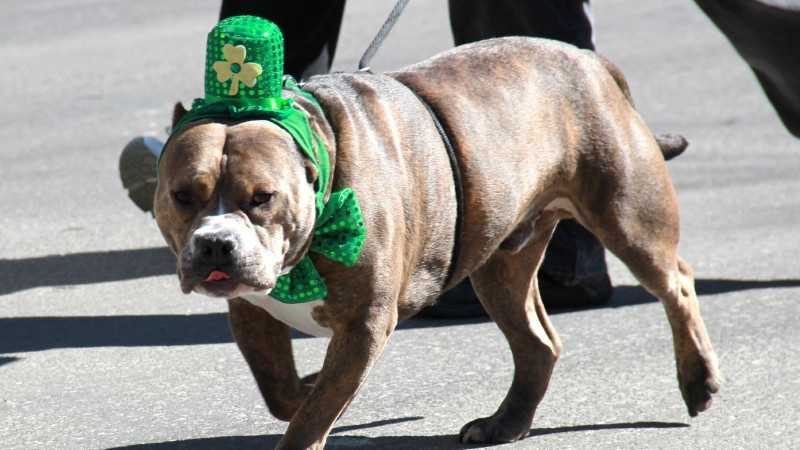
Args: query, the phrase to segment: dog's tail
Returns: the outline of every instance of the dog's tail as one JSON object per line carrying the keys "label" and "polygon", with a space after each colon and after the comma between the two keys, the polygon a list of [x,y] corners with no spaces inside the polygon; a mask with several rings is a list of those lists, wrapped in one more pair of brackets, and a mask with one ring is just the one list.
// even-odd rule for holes
{"label": "dog's tail", "polygon": [[[685,151],[689,144],[687,140],[684,136],[676,134],[660,134],[654,136],[660,148],[665,160],[669,160],[680,155]],[[602,63],[614,80],[630,104],[635,107],[635,105],[627,82],[621,70],[614,64],[603,56],[598,55]]]}

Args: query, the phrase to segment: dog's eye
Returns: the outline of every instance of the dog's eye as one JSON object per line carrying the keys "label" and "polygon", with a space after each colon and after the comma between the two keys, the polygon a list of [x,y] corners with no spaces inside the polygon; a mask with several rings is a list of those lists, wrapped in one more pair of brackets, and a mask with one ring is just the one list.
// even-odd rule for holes
{"label": "dog's eye", "polygon": [[258,207],[266,204],[270,202],[273,197],[274,193],[270,192],[256,192],[253,196],[251,200],[251,207]]}
{"label": "dog's eye", "polygon": [[186,191],[176,191],[172,194],[175,202],[180,206],[187,207],[192,206],[193,202],[193,198],[190,192]]}

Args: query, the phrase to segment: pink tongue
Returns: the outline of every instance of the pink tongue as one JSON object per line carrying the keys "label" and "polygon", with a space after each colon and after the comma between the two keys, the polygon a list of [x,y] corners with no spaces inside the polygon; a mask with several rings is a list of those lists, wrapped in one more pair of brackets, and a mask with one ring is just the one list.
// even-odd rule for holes
{"label": "pink tongue", "polygon": [[215,281],[226,280],[230,278],[230,276],[226,273],[221,271],[215,270],[213,271],[212,271],[204,281]]}

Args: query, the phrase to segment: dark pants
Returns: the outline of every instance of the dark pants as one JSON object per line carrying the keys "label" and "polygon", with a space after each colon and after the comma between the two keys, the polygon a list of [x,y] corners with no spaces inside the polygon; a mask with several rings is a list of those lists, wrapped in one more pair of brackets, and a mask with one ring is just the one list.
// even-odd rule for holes
{"label": "dark pants", "polygon": [[265,18],[277,24],[284,36],[285,72],[299,80],[315,74],[327,73],[330,69],[336,48],[346,0],[293,0],[287,1],[257,0],[223,0],[220,13],[220,19],[238,15],[251,15]]}
{"label": "dark pants", "polygon": [[594,49],[592,38],[592,26],[588,13],[588,3],[581,0],[531,0],[527,1],[513,0],[449,0],[450,22],[455,44],[459,45],[484,39],[506,36],[526,36],[547,38],[569,43],[581,48]]}
{"label": "dark pants", "polygon": [[[587,14],[588,4],[578,0],[450,0],[449,6],[452,31],[456,45],[493,37],[520,35],[550,38],[570,43],[582,48],[594,49],[591,23]],[[292,2],[223,0],[220,18],[241,14],[261,16],[275,22],[282,30],[285,38],[286,72],[299,79],[328,71],[332,62],[344,9],[345,0],[310,1],[296,0]],[[605,275],[607,270],[604,249],[596,238],[576,222],[569,220],[559,224],[548,248],[540,273],[561,285],[574,286],[587,279]]]}
{"label": "dark pants", "polygon": [[780,2],[760,0],[694,0],[727,37],[753,71],[767,96],[787,129],[796,137],[800,138],[800,0]]}

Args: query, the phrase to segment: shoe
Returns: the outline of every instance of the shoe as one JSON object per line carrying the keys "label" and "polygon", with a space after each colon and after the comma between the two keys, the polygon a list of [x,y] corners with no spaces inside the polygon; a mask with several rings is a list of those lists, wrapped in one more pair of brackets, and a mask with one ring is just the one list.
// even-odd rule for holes
{"label": "shoe", "polygon": [[[583,280],[577,285],[569,286],[557,283],[544,274],[540,272],[538,276],[540,293],[546,308],[583,308],[599,306],[608,303],[613,293],[613,288],[609,276],[605,273],[596,277]],[[422,317],[439,318],[469,318],[482,317],[487,315],[476,295],[470,281],[466,279],[452,289],[444,293],[439,299],[437,303],[424,309],[418,314]]]}
{"label": "shoe", "polygon": [[582,280],[577,284],[569,286],[556,282],[540,271],[538,276],[539,288],[546,309],[557,308],[585,308],[603,305],[609,302],[613,293],[613,286],[607,273],[590,278]]}
{"label": "shoe", "polygon": [[120,155],[119,164],[120,177],[124,188],[128,191],[128,195],[135,205],[145,212],[152,212],[155,192],[157,183],[157,166],[159,156],[163,147],[163,143],[154,137],[146,136],[133,138],[125,147]]}
{"label": "shoe", "polygon": [[468,318],[485,317],[487,314],[480,303],[468,277],[453,288],[441,295],[436,303],[424,309],[418,314],[420,317],[439,318]]}

